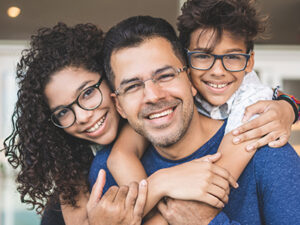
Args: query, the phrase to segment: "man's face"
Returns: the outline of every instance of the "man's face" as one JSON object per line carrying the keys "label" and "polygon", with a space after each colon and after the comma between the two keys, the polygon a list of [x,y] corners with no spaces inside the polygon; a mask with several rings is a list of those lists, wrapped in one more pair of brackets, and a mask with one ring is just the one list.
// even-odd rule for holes
{"label": "man's face", "polygon": [[[198,91],[207,101],[213,105],[221,105],[227,102],[228,100],[240,86],[246,73],[252,71],[254,62],[254,54],[252,53],[245,70],[238,72],[231,72],[226,70],[222,64],[221,60],[217,59],[214,64],[209,70],[203,71],[191,68],[191,79],[193,84]],[[197,29],[191,34],[190,41],[189,51],[198,51],[218,55],[240,53],[246,53],[246,46],[244,38],[234,38],[228,31],[224,31],[220,41],[213,46],[213,41],[215,37],[212,30],[208,29],[205,30],[201,29]]]}
{"label": "man's face", "polygon": [[139,133],[144,136],[156,146],[167,147],[174,144],[182,138],[186,132],[188,128],[193,115],[194,106],[193,101],[193,96],[197,92],[193,89],[185,71],[181,72],[170,81],[165,82],[163,86],[157,83],[153,83],[150,78],[152,78],[158,74],[163,74],[167,75],[170,68],[180,69],[184,67],[181,61],[174,53],[171,45],[166,39],[158,37],[154,37],[144,41],[139,46],[124,48],[113,52],[111,59],[111,68],[115,75],[115,80],[114,84],[117,90],[122,86],[126,85],[131,82],[138,80],[146,81],[145,86],[138,91],[130,92],[116,96],[116,105],[120,114],[129,121],[130,125]]}

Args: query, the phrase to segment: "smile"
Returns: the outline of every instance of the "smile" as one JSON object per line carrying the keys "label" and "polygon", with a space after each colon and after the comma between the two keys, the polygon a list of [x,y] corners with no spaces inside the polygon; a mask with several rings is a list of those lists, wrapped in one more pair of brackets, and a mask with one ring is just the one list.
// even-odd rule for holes
{"label": "smile", "polygon": [[174,111],[173,109],[170,109],[166,110],[162,112],[149,115],[149,118],[150,120],[166,116],[170,114]]}
{"label": "smile", "polygon": [[216,84],[208,82],[206,82],[207,85],[214,88],[221,89],[229,85],[230,84],[232,83],[228,82],[230,83]]}
{"label": "smile", "polygon": [[87,133],[91,133],[94,132],[100,128],[103,124],[106,118],[107,114],[107,112],[94,126],[86,130]]}

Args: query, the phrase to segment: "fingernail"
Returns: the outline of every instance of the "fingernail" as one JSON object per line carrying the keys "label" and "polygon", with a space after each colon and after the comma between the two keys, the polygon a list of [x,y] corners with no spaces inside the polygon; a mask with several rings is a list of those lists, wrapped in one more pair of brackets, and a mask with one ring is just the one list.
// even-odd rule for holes
{"label": "fingernail", "polygon": [[239,133],[239,131],[238,130],[234,130],[233,133],[233,135],[238,135]]}
{"label": "fingernail", "polygon": [[271,147],[275,146],[275,143],[274,142],[270,142],[268,145]]}
{"label": "fingernail", "polygon": [[237,182],[235,185],[235,188],[238,188],[239,186],[239,184]]}
{"label": "fingernail", "polygon": [[254,146],[252,145],[248,145],[246,148],[247,151],[250,151],[254,150]]}
{"label": "fingernail", "polygon": [[144,179],[140,181],[140,185],[142,186],[146,186],[147,185],[147,181]]}
{"label": "fingernail", "polygon": [[233,140],[233,143],[238,144],[240,141],[241,140],[237,137],[236,136]]}

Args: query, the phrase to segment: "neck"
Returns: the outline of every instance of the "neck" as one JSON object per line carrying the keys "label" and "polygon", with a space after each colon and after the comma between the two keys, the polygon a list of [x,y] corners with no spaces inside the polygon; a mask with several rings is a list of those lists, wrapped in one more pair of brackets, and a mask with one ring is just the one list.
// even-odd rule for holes
{"label": "neck", "polygon": [[223,125],[223,121],[214,120],[210,118],[204,116],[198,113],[194,106],[194,114],[192,120],[188,129],[184,136],[176,143],[170,146],[166,147],[154,146],[160,155],[168,159],[173,160],[178,160],[186,157],[190,155],[196,151],[210,139],[219,129]]}

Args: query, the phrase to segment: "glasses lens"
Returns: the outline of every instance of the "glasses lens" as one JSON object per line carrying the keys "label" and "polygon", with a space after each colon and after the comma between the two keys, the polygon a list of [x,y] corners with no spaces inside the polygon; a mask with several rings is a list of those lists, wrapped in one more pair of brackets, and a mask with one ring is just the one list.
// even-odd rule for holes
{"label": "glasses lens", "polygon": [[210,68],[214,61],[214,57],[212,55],[203,53],[192,53],[190,56],[190,63],[192,67],[203,70],[206,70]]}
{"label": "glasses lens", "polygon": [[223,62],[226,69],[230,71],[239,71],[244,69],[247,63],[247,57],[245,55],[235,54],[231,54],[223,57]]}
{"label": "glasses lens", "polygon": [[64,128],[71,126],[74,122],[75,121],[75,117],[74,113],[71,109],[67,108],[59,108],[52,113],[51,117],[52,121],[55,125],[59,127]]}
{"label": "glasses lens", "polygon": [[90,87],[82,91],[78,99],[78,102],[81,107],[85,109],[90,110],[97,108],[102,102],[102,94],[100,90],[98,88],[94,87]]}

